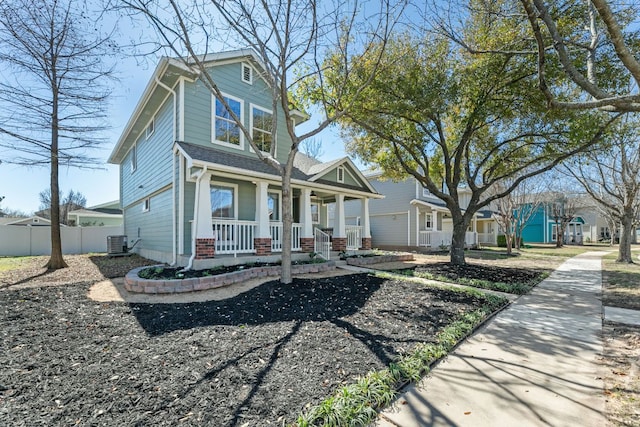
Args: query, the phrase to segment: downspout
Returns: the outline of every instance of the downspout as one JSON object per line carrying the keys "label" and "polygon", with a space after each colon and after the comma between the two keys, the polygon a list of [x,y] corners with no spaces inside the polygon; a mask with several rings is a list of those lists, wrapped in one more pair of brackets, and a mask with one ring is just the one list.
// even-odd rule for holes
{"label": "downspout", "polygon": [[194,215],[192,223],[191,251],[191,255],[189,259],[188,265],[183,270],[191,270],[193,265],[194,260],[196,255],[196,238],[198,237],[193,234],[197,231],[198,214],[199,210],[200,199],[199,194],[201,182],[207,171],[206,165],[201,172],[199,172],[196,180],[195,193]]}
{"label": "downspout", "polygon": [[[177,263],[177,246],[176,223],[176,178],[175,157],[175,153],[172,153],[172,261],[170,265],[173,266]],[[175,142],[177,139],[176,135],[177,131],[176,125],[177,103],[176,105],[177,99],[176,92],[165,84],[157,77],[155,77],[155,82],[160,86],[172,94],[173,102],[173,141]]]}

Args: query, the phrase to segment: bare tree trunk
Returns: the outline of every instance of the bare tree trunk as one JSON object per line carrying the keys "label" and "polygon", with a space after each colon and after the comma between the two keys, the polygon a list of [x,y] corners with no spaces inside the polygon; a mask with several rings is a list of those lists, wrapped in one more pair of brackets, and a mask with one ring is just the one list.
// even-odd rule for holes
{"label": "bare tree trunk", "polygon": [[619,240],[619,250],[618,257],[616,262],[623,263],[633,263],[631,251],[631,235],[633,228],[633,212],[625,212],[622,218],[621,225],[620,235]]}
{"label": "bare tree trunk", "polygon": [[58,175],[59,163],[58,140],[59,136],[58,121],[58,99],[57,92],[54,88],[53,98],[51,148],[51,171],[50,176],[51,198],[50,214],[51,220],[51,255],[46,267],[49,271],[68,267],[63,258],[61,244],[59,183]]}
{"label": "bare tree trunk", "polygon": [[292,226],[291,191],[290,168],[285,168],[284,175],[282,182],[283,235],[281,265],[281,283],[288,284],[292,282],[292,264],[291,259],[292,251],[291,246]]}

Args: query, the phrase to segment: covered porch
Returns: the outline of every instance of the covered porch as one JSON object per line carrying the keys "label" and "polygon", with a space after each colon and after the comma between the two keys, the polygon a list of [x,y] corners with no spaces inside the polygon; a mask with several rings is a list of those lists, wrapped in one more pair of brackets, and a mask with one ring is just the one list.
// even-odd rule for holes
{"label": "covered porch", "polygon": [[[416,227],[415,225],[417,246],[433,249],[442,249],[450,247],[452,242],[453,226],[448,209],[442,204],[415,199],[410,202],[415,209]],[[477,218],[475,215],[471,225],[465,236],[465,245],[470,247],[478,245]]]}

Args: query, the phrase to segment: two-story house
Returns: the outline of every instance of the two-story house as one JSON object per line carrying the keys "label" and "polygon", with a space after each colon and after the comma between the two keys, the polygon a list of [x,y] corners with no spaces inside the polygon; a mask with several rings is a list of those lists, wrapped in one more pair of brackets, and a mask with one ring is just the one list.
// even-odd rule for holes
{"label": "two-story house", "polygon": [[[379,192],[385,196],[384,200],[372,201],[369,208],[370,227],[373,238],[372,245],[377,248],[400,249],[412,249],[427,248],[435,250],[450,246],[453,232],[453,224],[450,213],[444,202],[433,195],[414,178],[409,177],[399,182],[383,179],[380,172],[366,172],[365,175]],[[480,244],[495,245],[498,228],[490,210],[483,210],[476,214],[466,236],[466,245],[470,247]],[[361,220],[359,216],[358,206],[354,204],[347,204],[348,223],[359,224]],[[471,190],[460,188],[459,193],[461,206],[468,206]]]}
{"label": "two-story house", "polygon": [[[224,256],[270,255],[282,250],[282,205],[281,178],[275,169],[258,159],[241,131],[221,102],[208,90],[194,71],[176,59],[162,57],[108,161],[120,165],[120,191],[125,233],[137,252],[148,258],[173,264],[205,266],[213,264],[205,261]],[[369,200],[382,197],[347,157],[323,164],[298,152],[291,180],[293,220],[292,249],[301,252],[326,252],[325,235],[319,230],[327,226],[327,204],[335,204],[337,217],[333,229],[333,250],[370,248],[371,237],[368,219]],[[266,152],[275,143],[275,156],[281,162],[286,159],[292,143],[282,119],[274,133],[271,129],[272,107],[271,89],[262,77],[263,69],[259,57],[250,49],[206,55],[205,64],[229,105]],[[356,230],[345,226],[344,202],[357,199],[363,222]],[[294,116],[296,126],[309,118],[300,112]]]}

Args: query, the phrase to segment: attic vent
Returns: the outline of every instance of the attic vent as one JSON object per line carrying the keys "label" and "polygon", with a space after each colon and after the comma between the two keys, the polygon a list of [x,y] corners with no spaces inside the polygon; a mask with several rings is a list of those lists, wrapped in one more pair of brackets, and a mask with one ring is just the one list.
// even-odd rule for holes
{"label": "attic vent", "polygon": [[245,64],[242,64],[242,79],[245,83],[252,84],[252,69],[249,65]]}

